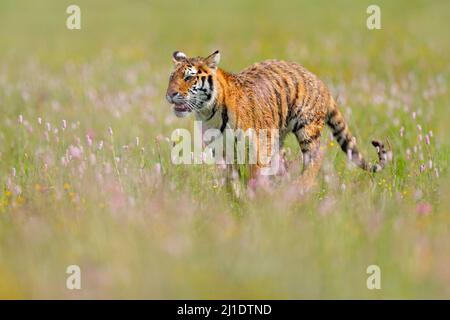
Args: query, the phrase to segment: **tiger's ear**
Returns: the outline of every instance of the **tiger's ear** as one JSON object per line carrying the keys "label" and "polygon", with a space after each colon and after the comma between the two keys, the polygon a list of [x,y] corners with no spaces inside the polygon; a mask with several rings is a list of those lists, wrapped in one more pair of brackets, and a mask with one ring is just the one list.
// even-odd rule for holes
{"label": "tiger's ear", "polygon": [[172,59],[175,64],[180,63],[186,60],[187,58],[186,54],[183,54],[185,53],[179,51],[175,51],[172,56]]}
{"label": "tiger's ear", "polygon": [[218,65],[220,61],[220,53],[218,50],[216,51],[204,59],[205,64],[210,68],[215,69],[217,69]]}

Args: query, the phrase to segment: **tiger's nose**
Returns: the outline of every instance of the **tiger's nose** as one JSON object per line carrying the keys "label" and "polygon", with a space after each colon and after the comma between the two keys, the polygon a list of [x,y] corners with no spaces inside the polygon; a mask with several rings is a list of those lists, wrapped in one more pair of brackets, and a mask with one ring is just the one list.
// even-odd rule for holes
{"label": "tiger's nose", "polygon": [[175,98],[179,95],[177,91],[173,90],[171,90],[167,92],[166,97],[167,101],[170,103],[174,103],[174,98]]}

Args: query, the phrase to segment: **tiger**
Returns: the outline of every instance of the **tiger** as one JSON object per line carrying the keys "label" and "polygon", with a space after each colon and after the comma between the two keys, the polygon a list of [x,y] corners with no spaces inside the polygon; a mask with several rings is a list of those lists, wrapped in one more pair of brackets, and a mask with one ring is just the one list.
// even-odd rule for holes
{"label": "tiger", "polygon": [[[171,104],[175,115],[181,118],[193,113],[198,121],[202,121],[208,128],[218,129],[223,135],[225,128],[247,130],[278,129],[281,147],[287,134],[293,132],[299,144],[302,155],[302,176],[309,176],[312,180],[316,176],[321,164],[320,140],[325,124],[329,126],[334,138],[351,161],[363,170],[373,173],[379,172],[385,167],[387,160],[387,152],[384,144],[378,140],[373,140],[372,145],[377,149],[378,161],[374,163],[367,162],[357,148],[356,140],[351,133],[342,113],[328,88],[316,75],[297,63],[279,60],[266,60],[252,65],[237,73],[228,72],[218,67],[220,60],[220,52],[216,51],[206,57],[189,57],[181,51],[175,51],[172,56],[174,68],[170,75],[166,96],[167,101]],[[262,165],[258,162],[251,166],[250,179],[256,178]]]}

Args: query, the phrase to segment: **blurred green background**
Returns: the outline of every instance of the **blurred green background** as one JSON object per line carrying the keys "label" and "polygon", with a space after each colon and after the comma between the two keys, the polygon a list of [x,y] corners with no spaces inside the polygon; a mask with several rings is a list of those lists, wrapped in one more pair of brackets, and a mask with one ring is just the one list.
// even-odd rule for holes
{"label": "blurred green background", "polygon": [[[144,1],[49,1],[1,0],[0,11],[0,298],[450,298],[449,144],[449,108],[450,1],[376,1],[381,9],[382,30],[366,29],[367,8],[374,1],[235,1]],[[382,174],[372,177],[346,166],[345,157],[324,133],[326,156],[318,187],[307,196],[293,197],[291,187],[299,165],[298,148],[292,136],[287,143],[293,176],[275,187],[236,201],[226,191],[217,168],[201,166],[173,167],[170,162],[170,148],[166,139],[175,128],[192,128],[192,119],[176,119],[164,99],[173,51],[181,50],[190,55],[206,55],[219,48],[222,68],[236,72],[250,64],[267,58],[288,59],[302,64],[325,81],[338,99],[354,134],[368,158],[375,157],[368,143],[373,137],[388,140],[394,152],[393,162]],[[70,291],[65,288],[67,265],[79,264],[82,271],[82,291]],[[382,290],[366,289],[366,268],[375,263],[382,269]],[[81,30],[66,29],[66,7],[76,3],[81,9]]]}

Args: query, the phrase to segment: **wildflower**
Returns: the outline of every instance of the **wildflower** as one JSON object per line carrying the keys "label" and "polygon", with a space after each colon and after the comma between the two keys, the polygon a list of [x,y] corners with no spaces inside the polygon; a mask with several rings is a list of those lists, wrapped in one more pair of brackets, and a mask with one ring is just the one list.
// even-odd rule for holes
{"label": "wildflower", "polygon": [[48,121],[46,124],[46,128],[49,133],[51,130],[51,125]]}
{"label": "wildflower", "polygon": [[108,129],[109,134],[112,136],[113,136],[113,130],[110,126]]}
{"label": "wildflower", "polygon": [[62,128],[63,132],[67,127],[67,123],[66,120],[62,120]]}
{"label": "wildflower", "polygon": [[420,133],[422,130],[422,128],[420,124],[417,124],[417,129]]}
{"label": "wildflower", "polygon": [[402,126],[400,129],[400,137],[403,137],[404,135],[405,128]]}
{"label": "wildflower", "polygon": [[16,185],[13,190],[15,195],[20,195],[22,192],[22,190],[20,186]]}
{"label": "wildflower", "polygon": [[138,147],[140,143],[139,137],[137,137],[135,138],[136,144],[137,148]]}
{"label": "wildflower", "polygon": [[20,194],[18,197],[17,195],[16,202],[19,206],[23,204],[25,201],[25,200]]}
{"label": "wildflower", "polygon": [[427,145],[430,145],[430,136],[427,134],[425,137],[425,141]]}
{"label": "wildflower", "polygon": [[42,118],[40,117],[38,117],[38,124],[41,125],[42,123]]}
{"label": "wildflower", "polygon": [[428,165],[429,169],[432,169],[433,167],[433,163],[431,159],[428,161]]}
{"label": "wildflower", "polygon": [[420,215],[428,215],[432,212],[432,208],[433,209],[431,204],[427,202],[421,202],[417,204],[416,208],[416,212]]}
{"label": "wildflower", "polygon": [[161,165],[160,163],[156,163],[154,167],[154,170],[157,175],[160,175],[161,173]]}
{"label": "wildflower", "polygon": [[421,164],[419,169],[421,174],[422,173],[424,172],[426,168],[424,164]]}
{"label": "wildflower", "polygon": [[353,150],[349,149],[347,151],[347,157],[350,162],[352,159],[352,151]]}
{"label": "wildflower", "polygon": [[82,153],[83,153],[81,149],[78,147],[71,145],[69,148],[69,152],[72,157],[75,158],[80,159],[82,157]]}
{"label": "wildflower", "polygon": [[23,124],[23,116],[21,113],[18,118],[19,123],[22,124]]}
{"label": "wildflower", "polygon": [[64,191],[65,190],[69,190],[71,186],[70,185],[69,183],[64,183],[63,186]]}
{"label": "wildflower", "polygon": [[92,145],[92,141],[93,142],[91,137],[88,133],[86,136],[86,140],[89,147],[93,146]]}
{"label": "wildflower", "polygon": [[415,121],[416,118],[416,114],[417,115],[415,111],[412,113],[412,117]]}
{"label": "wildflower", "polygon": [[386,159],[390,162],[391,162],[393,158],[393,154],[392,151],[388,151],[386,155]]}

